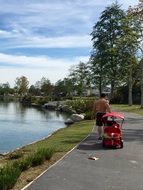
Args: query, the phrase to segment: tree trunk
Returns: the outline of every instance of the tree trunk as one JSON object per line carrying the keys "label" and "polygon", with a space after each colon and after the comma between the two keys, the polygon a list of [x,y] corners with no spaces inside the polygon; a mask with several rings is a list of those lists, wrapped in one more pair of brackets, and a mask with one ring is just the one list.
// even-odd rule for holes
{"label": "tree trunk", "polygon": [[141,61],[141,77],[140,81],[141,87],[141,108],[143,108],[143,58]]}
{"label": "tree trunk", "polygon": [[132,65],[129,70],[129,82],[128,95],[128,105],[131,106],[132,106],[132,81],[133,83],[132,78]]}
{"label": "tree trunk", "polygon": [[100,77],[99,80],[99,93],[101,97],[102,89],[102,77]]}
{"label": "tree trunk", "polygon": [[111,81],[111,99],[114,99],[114,88],[115,86],[114,81]]}

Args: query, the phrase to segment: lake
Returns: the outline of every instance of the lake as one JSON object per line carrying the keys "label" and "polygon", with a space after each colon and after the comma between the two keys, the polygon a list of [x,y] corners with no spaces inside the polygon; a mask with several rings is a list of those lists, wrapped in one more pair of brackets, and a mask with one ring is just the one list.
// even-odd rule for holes
{"label": "lake", "polygon": [[10,103],[6,103],[0,102],[0,153],[8,152],[17,148],[41,139],[48,136],[49,135],[58,129],[66,127],[67,126],[63,123],[67,119],[67,115],[61,114],[55,111],[42,110],[23,106],[19,103],[12,102]]}

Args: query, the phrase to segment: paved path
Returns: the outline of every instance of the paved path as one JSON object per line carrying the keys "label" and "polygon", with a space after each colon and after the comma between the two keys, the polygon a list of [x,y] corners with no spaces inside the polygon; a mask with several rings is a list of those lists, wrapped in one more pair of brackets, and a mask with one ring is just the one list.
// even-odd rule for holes
{"label": "paved path", "polygon": [[[100,142],[96,140],[97,136],[95,132],[91,134],[75,149],[62,160],[36,180],[32,185],[27,188],[27,190],[94,190],[143,190],[143,117],[133,114],[125,114],[126,120],[123,126],[124,142],[124,149],[103,149]],[[91,155],[99,158],[97,161],[88,159]]]}

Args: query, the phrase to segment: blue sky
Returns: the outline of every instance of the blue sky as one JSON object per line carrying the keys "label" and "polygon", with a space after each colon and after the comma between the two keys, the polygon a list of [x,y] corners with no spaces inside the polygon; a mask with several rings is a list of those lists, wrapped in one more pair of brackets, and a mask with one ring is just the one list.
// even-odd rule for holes
{"label": "blue sky", "polygon": [[[9,82],[11,86],[14,86],[16,77],[19,77],[23,75],[27,77],[31,85],[32,84],[44,77],[48,78],[53,83],[60,79],[62,79],[67,76],[71,67],[77,64],[81,61],[88,61],[92,47],[91,37],[90,34],[92,31],[93,25],[97,22],[102,11],[108,6],[115,2],[114,0],[40,0],[0,0],[0,73],[0,83],[4,83]],[[123,9],[127,9],[129,5],[133,6],[138,4],[138,0],[117,0]]]}

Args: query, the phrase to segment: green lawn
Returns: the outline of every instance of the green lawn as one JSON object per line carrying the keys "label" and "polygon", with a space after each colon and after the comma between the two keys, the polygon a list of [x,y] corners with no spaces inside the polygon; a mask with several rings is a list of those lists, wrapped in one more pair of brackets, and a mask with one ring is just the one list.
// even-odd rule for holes
{"label": "green lawn", "polygon": [[123,112],[130,112],[138,114],[143,115],[143,109],[139,106],[141,105],[135,105],[129,106],[126,104],[112,104],[111,106],[112,110],[115,110]]}

